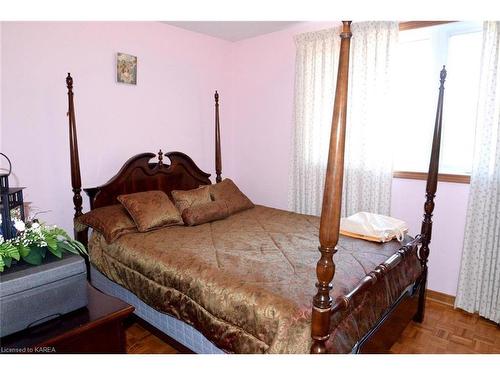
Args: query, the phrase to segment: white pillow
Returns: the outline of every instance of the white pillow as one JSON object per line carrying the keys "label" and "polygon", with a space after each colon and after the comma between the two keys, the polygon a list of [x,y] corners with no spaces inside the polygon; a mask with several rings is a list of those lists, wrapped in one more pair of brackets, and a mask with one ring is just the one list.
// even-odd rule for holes
{"label": "white pillow", "polygon": [[366,212],[360,212],[346,218],[341,218],[340,227],[340,233],[346,236],[354,237],[376,242],[387,242],[395,238],[402,242],[405,233],[408,231],[408,226],[404,221],[390,217],[382,215]]}

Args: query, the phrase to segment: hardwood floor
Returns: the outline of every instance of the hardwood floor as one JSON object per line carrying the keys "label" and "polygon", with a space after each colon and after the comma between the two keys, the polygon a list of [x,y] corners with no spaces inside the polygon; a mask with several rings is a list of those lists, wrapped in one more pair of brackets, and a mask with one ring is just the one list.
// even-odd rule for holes
{"label": "hardwood floor", "polygon": [[391,353],[406,354],[418,353],[423,354],[437,354],[441,353],[456,354],[479,354],[500,353],[500,329],[498,325],[479,316],[467,313],[461,310],[456,310],[451,306],[431,300],[427,300],[425,321],[421,324],[411,322],[391,349]]}
{"label": "hardwood floor", "polygon": [[133,322],[126,330],[126,341],[127,353],[138,354],[176,354],[179,352],[158,337],[136,322]]}
{"label": "hardwood floor", "polygon": [[[454,310],[452,306],[429,299],[427,303],[425,321],[421,324],[411,322],[391,349],[391,353],[400,354],[411,354],[415,353],[426,354],[435,354],[439,353],[458,354],[500,353],[500,329],[498,325],[476,315],[469,314],[460,310]],[[175,354],[179,352],[138,323],[134,321],[126,330],[127,352],[137,354],[155,353],[162,354]]]}

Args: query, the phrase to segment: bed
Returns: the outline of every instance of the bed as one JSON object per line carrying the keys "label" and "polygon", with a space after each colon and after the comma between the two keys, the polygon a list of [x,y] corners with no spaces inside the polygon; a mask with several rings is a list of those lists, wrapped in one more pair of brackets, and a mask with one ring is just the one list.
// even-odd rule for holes
{"label": "bed", "polygon": [[[427,264],[432,228],[432,215],[437,184],[445,72],[441,72],[441,81],[421,233],[413,238],[407,236],[400,242],[395,240],[381,244],[345,237],[339,234],[348,84],[349,52],[351,34],[349,21],[344,21],[341,36],[341,48],[322,212],[320,217],[298,214],[259,205],[221,220],[192,227],[170,227],[145,233],[129,233],[109,245],[98,232],[76,231],[75,237],[88,246],[90,257],[88,264],[91,283],[99,289],[133,303],[138,316],[196,353],[367,353],[388,351],[410,320],[422,321],[424,317]],[[208,173],[203,172],[189,156],[180,152],[160,153],[139,154],[129,159],[115,176],[102,186],[86,189],[92,209],[116,204],[117,195],[160,189],[169,195],[174,190],[188,190],[211,184]],[[66,82],[68,90],[71,176],[76,219],[83,213],[81,181],[73,95],[73,79],[69,73]],[[222,181],[219,109],[219,95],[215,93],[215,156],[216,184]]]}

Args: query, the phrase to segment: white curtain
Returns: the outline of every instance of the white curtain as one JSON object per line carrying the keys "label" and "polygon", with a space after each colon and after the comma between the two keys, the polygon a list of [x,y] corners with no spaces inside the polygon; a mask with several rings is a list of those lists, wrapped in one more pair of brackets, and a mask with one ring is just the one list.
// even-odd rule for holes
{"label": "white curtain", "polygon": [[500,60],[500,22],[485,22],[484,27],[480,85],[476,126],[476,136],[465,235],[460,274],[455,306],[472,313],[477,312],[481,315],[500,324]]}
{"label": "white curtain", "polygon": [[[390,72],[398,36],[398,22],[365,22],[352,25],[348,108],[342,217],[361,211],[389,214],[392,176],[391,113],[389,97],[391,78]],[[289,193],[289,208],[294,211],[316,215],[320,214],[327,159],[340,44],[340,27],[326,30],[298,35],[296,41],[295,119]]]}

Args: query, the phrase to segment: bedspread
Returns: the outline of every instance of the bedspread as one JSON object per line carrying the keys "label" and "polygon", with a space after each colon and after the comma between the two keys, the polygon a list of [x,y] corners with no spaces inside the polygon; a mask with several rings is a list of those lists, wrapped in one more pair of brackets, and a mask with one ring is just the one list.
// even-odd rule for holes
{"label": "bedspread", "polygon": [[[156,310],[167,313],[192,325],[222,350],[235,353],[308,353],[311,345],[310,331],[312,298],[316,291],[316,263],[319,258],[318,245],[319,217],[299,214],[261,206],[257,206],[222,220],[192,227],[169,227],[151,232],[127,234],[109,245],[99,233],[93,233],[89,243],[90,258],[93,265],[112,280],[128,289]],[[416,254],[410,254],[381,281],[362,294],[349,309],[333,314],[331,320],[333,332],[326,344],[330,352],[347,353],[374,324],[407,287],[417,279],[421,271]],[[380,244],[341,236],[334,259],[336,266],[332,295],[334,299],[351,291],[365,275],[400,249],[401,244],[396,241]]]}

